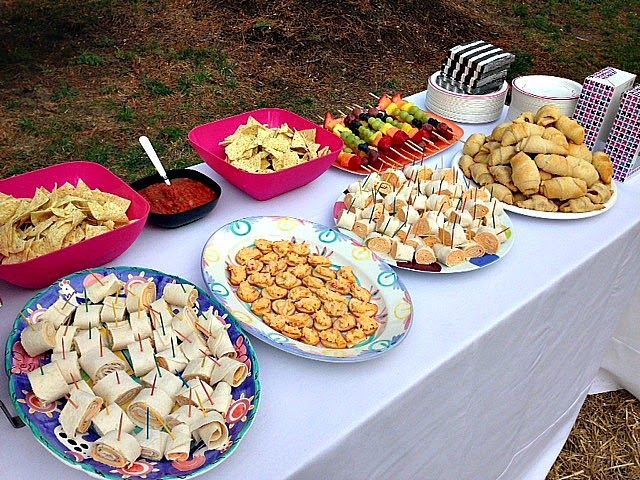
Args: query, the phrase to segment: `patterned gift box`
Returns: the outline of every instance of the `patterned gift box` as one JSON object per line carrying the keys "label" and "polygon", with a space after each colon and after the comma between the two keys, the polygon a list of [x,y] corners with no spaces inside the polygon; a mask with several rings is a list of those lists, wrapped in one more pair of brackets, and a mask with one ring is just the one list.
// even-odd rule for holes
{"label": "patterned gift box", "polygon": [[605,142],[618,108],[622,94],[633,86],[636,75],[616,69],[612,67],[608,67],[585,78],[581,94],[575,108],[574,117],[585,129],[585,143],[591,150],[595,149],[598,142]]}
{"label": "patterned gift box", "polygon": [[623,181],[640,170],[640,85],[622,94],[620,107],[616,115],[606,144],[605,151],[611,158],[614,164],[614,178],[619,181]]}

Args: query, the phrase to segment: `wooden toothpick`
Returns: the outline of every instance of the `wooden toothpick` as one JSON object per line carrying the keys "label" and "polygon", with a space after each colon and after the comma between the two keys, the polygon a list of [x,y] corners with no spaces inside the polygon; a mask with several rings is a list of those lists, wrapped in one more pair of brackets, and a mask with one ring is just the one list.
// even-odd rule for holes
{"label": "wooden toothpick", "polygon": [[182,334],[176,330],[175,333],[184,341],[189,342],[187,343],[192,343],[192,339],[191,341],[188,337],[186,337]]}
{"label": "wooden toothpick", "polygon": [[122,412],[120,416],[118,431],[118,434],[117,441],[121,441],[122,428],[123,420],[123,416],[124,412]]}
{"label": "wooden toothpick", "polygon": [[35,331],[35,327],[34,326],[28,318],[21,312],[19,312],[19,314],[29,327],[32,331]]}
{"label": "wooden toothpick", "polygon": [[155,390],[156,382],[158,377],[157,373],[154,377],[154,381],[153,381],[151,389],[151,394],[149,395],[153,396]]}
{"label": "wooden toothpick", "polygon": [[[216,365],[220,366],[220,363],[211,355],[202,349],[199,349],[200,352],[208,358],[212,360]],[[204,361],[204,358],[203,359]]]}
{"label": "wooden toothpick", "polygon": [[70,397],[71,396],[65,395],[65,399],[75,408],[78,409],[78,407],[77,403],[73,401]]}
{"label": "wooden toothpick", "polygon": [[200,381],[201,386],[207,397],[211,405],[213,403],[212,399],[208,391],[205,387],[203,380],[199,377],[198,376],[199,383]]}

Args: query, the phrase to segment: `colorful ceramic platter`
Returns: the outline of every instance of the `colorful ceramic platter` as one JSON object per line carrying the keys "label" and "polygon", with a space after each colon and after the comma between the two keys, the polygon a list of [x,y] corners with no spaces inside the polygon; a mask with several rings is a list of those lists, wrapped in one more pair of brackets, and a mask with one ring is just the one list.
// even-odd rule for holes
{"label": "colorful ceramic platter", "polygon": [[[219,301],[242,325],[245,330],[265,342],[287,352],[310,359],[332,362],[359,362],[377,357],[400,343],[406,336],[411,325],[413,308],[409,294],[395,272],[365,247],[333,229],[311,222],[289,217],[265,217],[244,218],[225,225],[211,236],[203,249],[202,268],[205,281],[212,293]],[[228,279],[227,262],[235,263],[236,254],[241,248],[253,245],[256,239],[283,240],[308,243],[312,253],[329,257],[335,266],[352,266],[360,285],[371,292],[373,301],[378,307],[377,321],[381,324],[376,333],[362,342],[350,348],[342,349],[326,348],[320,345],[308,345],[280,334],[267,325],[250,310],[250,305],[240,301]]]}
{"label": "colorful ceramic platter", "polygon": [[[491,265],[502,258],[512,249],[514,238],[512,223],[508,215],[502,214],[503,224],[510,229],[504,233],[507,237],[507,241],[501,244],[500,248],[496,254],[486,254],[481,257],[473,258],[462,264],[452,267],[447,266],[440,263],[435,263],[428,265],[420,265],[414,262],[398,262],[389,255],[377,253],[376,254],[383,261],[389,265],[397,268],[428,273],[456,273],[472,271]],[[344,202],[346,192],[343,192],[333,206],[333,220],[337,223],[342,212],[347,208]],[[343,234],[358,241],[363,241],[358,236],[351,231],[343,228],[338,228]]]}
{"label": "colorful ceramic platter", "polygon": [[[588,218],[604,213],[613,207],[617,200],[617,188],[614,181],[611,182],[612,192],[611,198],[604,204],[604,209],[581,213],[546,212],[523,208],[503,203],[504,210],[526,216],[537,218],[560,220],[568,220]],[[463,173],[459,166],[459,162],[462,156],[462,152],[460,152],[453,157],[452,163],[452,167],[457,169],[461,175],[465,178]],[[476,187],[477,185],[472,179],[465,179],[471,186]]]}
{"label": "colorful ceramic platter", "polygon": [[[193,478],[210,470],[232,454],[252,424],[258,409],[260,398],[259,367],[250,341],[231,316],[227,317],[229,334],[237,353],[237,359],[248,366],[250,374],[240,386],[232,389],[232,402],[225,419],[229,429],[229,443],[221,450],[206,450],[201,442],[192,447],[188,460],[171,462],[165,460],[154,462],[140,458],[128,467],[117,469],[94,461],[89,454],[91,444],[99,437],[92,429],[73,438],[66,437],[59,424],[58,417],[65,401],[57,401],[47,404],[41,403],[32,392],[27,373],[49,362],[49,353],[32,358],[26,354],[20,342],[20,332],[28,326],[22,316],[18,316],[7,341],[5,359],[5,367],[9,380],[9,393],[14,406],[23,422],[29,427],[37,440],[53,455],[62,462],[95,478],[120,479],[139,477],[151,480],[158,479]],[[84,303],[83,286],[92,281],[92,272],[99,276],[105,276],[113,273],[128,286],[152,277],[160,292],[170,282],[191,283],[183,279],[150,269],[135,267],[114,267],[88,270],[70,275],[40,292],[27,303],[20,314],[35,324],[43,312],[59,298]],[[202,312],[212,307],[222,313],[225,308],[199,288],[196,309]]]}

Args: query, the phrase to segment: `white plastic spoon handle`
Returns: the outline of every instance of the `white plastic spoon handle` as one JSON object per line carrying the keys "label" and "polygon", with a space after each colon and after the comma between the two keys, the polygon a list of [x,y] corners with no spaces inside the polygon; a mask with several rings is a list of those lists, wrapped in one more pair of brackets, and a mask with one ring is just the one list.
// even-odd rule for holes
{"label": "white plastic spoon handle", "polygon": [[145,136],[139,137],[139,141],[145,152],[160,175],[164,180],[167,185],[171,184],[167,176],[166,172],[157,155],[149,139]]}

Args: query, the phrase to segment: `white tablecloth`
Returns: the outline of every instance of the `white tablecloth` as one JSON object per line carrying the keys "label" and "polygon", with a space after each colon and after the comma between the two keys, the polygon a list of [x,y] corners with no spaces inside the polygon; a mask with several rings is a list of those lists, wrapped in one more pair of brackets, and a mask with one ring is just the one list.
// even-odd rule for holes
{"label": "white tablecloth", "polygon": [[604,358],[599,376],[603,376],[612,380],[612,384],[608,385],[607,391],[623,388],[633,394],[636,398],[640,399],[640,290],[632,298],[629,306],[612,339],[608,350]]}
{"label": "white tablecloth", "polygon": [[[414,326],[404,343],[377,360],[356,364],[327,364],[301,359],[254,341],[261,368],[263,391],[262,404],[253,427],[233,456],[209,475],[222,479],[433,479],[438,480],[543,479],[566,440],[618,322],[626,309],[625,299],[636,290],[640,271],[640,214],[637,208],[640,195],[620,185],[618,205],[606,214],[582,221],[554,222],[512,215],[516,240],[510,255],[490,267],[466,274],[436,275],[399,271],[415,304]],[[200,251],[212,231],[238,217],[265,214],[292,215],[331,225],[331,206],[341,190],[355,177],[333,169],[308,186],[266,202],[256,202],[220,179],[206,166],[197,167],[220,181],[224,191],[217,209],[207,218],[175,231],[147,227],[138,241],[113,264],[148,266],[187,278],[204,287],[200,272]],[[27,429],[14,431],[0,418],[0,478],[41,479],[59,478],[80,479],[85,476],[66,467],[44,452]],[[17,312],[33,293],[2,283],[0,294],[7,304],[1,309],[0,338],[5,339]],[[492,129],[492,125],[466,127],[467,133]],[[0,398],[7,400],[6,381],[0,382]],[[29,453],[28,461],[17,461],[16,452]]]}

